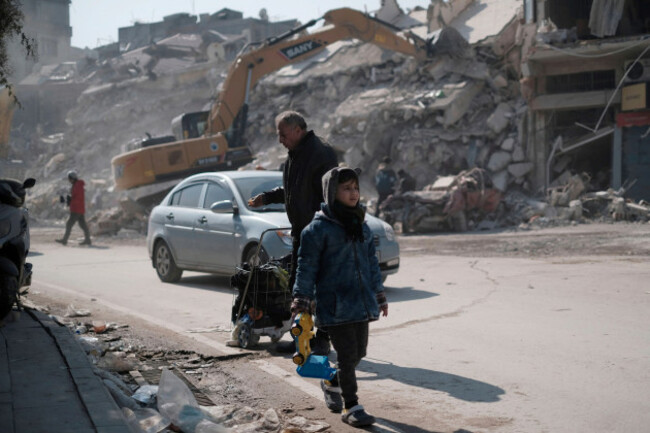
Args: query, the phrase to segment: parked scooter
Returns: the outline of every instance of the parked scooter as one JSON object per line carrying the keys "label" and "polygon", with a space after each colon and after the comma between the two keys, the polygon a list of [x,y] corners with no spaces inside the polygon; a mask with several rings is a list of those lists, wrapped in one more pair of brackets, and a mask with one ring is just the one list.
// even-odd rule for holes
{"label": "parked scooter", "polygon": [[16,303],[19,307],[20,288],[31,285],[32,265],[26,261],[30,246],[29,224],[28,217],[28,209],[24,207],[25,197],[25,190],[34,186],[36,181],[31,177],[21,183],[11,179],[0,179],[0,320],[4,319]]}

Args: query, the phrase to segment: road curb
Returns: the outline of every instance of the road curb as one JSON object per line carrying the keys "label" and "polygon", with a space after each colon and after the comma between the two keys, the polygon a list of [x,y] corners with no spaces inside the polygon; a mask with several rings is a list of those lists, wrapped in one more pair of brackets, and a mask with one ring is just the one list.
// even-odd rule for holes
{"label": "road curb", "polygon": [[53,338],[67,366],[68,370],[77,390],[80,399],[98,433],[119,433],[131,431],[121,410],[104,385],[101,379],[94,374],[92,365],[81,345],[67,327],[60,325],[48,316],[36,310],[26,310]]}

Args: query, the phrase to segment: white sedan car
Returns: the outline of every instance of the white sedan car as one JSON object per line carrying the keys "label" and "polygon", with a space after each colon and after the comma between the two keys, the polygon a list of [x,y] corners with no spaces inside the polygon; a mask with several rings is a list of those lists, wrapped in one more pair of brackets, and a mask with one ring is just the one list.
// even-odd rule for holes
{"label": "white sedan car", "polygon": [[[291,252],[292,244],[289,222],[283,204],[268,205],[258,208],[249,208],[246,201],[257,194],[282,185],[282,173],[274,171],[230,171],[226,172],[207,172],[188,177],[175,186],[150,214],[147,235],[147,244],[149,255],[160,279],[165,282],[177,282],[181,277],[183,270],[199,271],[232,276],[241,263],[258,263],[285,256]],[[373,232],[383,278],[399,270],[399,246],[390,225],[368,214],[366,220]]]}

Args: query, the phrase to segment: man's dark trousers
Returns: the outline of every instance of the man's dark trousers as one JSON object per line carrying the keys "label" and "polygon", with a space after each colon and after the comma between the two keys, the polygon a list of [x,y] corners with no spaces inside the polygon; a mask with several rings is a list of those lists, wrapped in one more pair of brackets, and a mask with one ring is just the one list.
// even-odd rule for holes
{"label": "man's dark trousers", "polygon": [[75,223],[78,223],[80,227],[84,233],[85,239],[87,242],[90,238],[89,230],[87,225],[83,214],[75,213],[71,212],[69,217],[66,223],[66,230],[63,239],[63,243],[67,242],[71,232],[71,230]]}

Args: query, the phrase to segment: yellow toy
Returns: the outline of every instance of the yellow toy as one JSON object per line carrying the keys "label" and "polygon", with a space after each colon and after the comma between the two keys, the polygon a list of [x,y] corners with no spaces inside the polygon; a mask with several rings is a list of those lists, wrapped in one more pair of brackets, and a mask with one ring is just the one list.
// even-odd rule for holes
{"label": "yellow toy", "polygon": [[303,365],[310,355],[311,354],[310,341],[314,336],[315,334],[313,330],[313,320],[311,314],[305,313],[299,313],[296,317],[290,331],[294,339],[296,346],[296,352],[293,357],[293,362],[299,366]]}
{"label": "yellow toy", "polygon": [[330,366],[327,356],[315,355],[311,355],[310,341],[315,335],[313,330],[314,324],[311,314],[305,313],[300,313],[296,315],[290,331],[294,339],[296,346],[296,352],[293,356],[293,362],[298,365],[297,370],[298,374],[304,377],[319,378],[329,380],[333,379],[336,373],[336,369]]}

